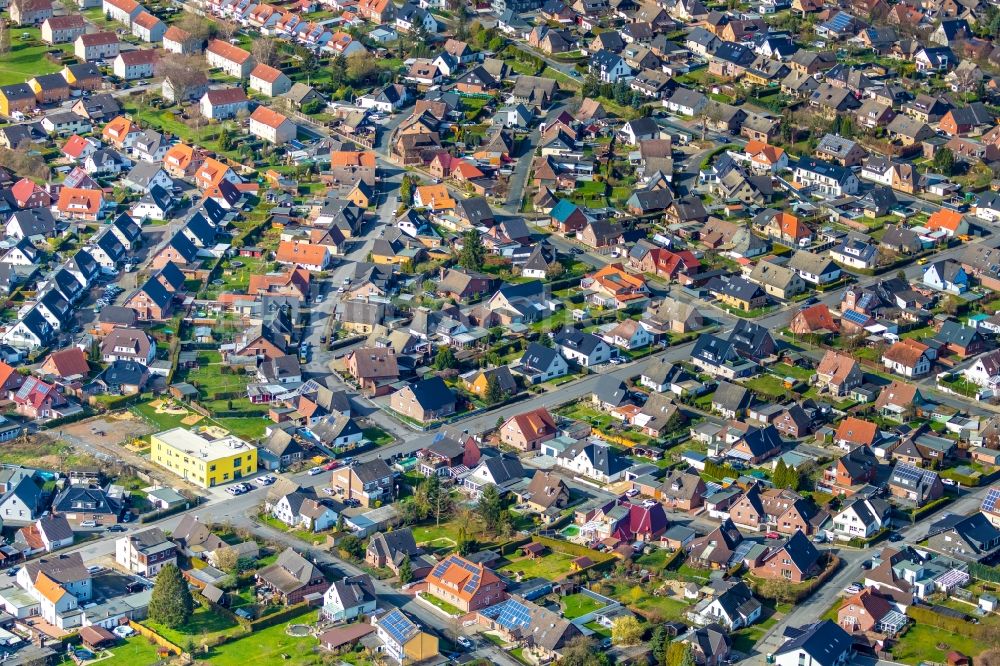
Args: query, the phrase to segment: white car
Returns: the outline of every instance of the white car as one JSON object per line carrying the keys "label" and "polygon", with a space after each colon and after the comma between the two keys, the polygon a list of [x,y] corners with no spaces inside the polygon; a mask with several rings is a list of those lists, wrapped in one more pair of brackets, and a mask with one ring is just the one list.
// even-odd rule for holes
{"label": "white car", "polygon": [[259,486],[265,486],[273,484],[277,479],[272,475],[265,475],[257,478],[255,481]]}
{"label": "white car", "polygon": [[853,583],[847,587],[843,591],[845,595],[850,596],[854,595],[861,591],[861,587],[855,583]]}
{"label": "white car", "polygon": [[308,471],[308,475],[312,476],[317,475],[322,473],[323,471],[322,467],[317,466],[317,467],[310,468]]}
{"label": "white car", "polygon": [[80,527],[88,528],[92,528],[97,527],[97,525],[96,521],[92,520],[86,520],[88,521],[83,521],[80,523]]}
{"label": "white car", "polygon": [[468,638],[464,636],[459,636],[456,641],[459,645],[466,649],[471,649],[473,646],[473,642]]}
{"label": "white car", "polygon": [[633,497],[637,496],[639,493],[638,489],[633,488],[631,489],[630,489],[625,493],[627,497]]}
{"label": "white car", "polygon": [[650,508],[656,505],[658,501],[651,499],[647,499],[642,502],[642,506],[645,508]]}
{"label": "white car", "polygon": [[956,482],[952,479],[942,477],[941,480],[942,484],[948,486],[955,486]]}

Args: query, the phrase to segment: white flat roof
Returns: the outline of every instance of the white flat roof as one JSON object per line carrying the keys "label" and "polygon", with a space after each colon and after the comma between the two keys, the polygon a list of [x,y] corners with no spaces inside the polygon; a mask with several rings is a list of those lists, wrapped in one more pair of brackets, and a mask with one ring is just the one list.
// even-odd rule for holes
{"label": "white flat roof", "polygon": [[231,434],[217,439],[207,439],[197,433],[178,427],[173,429],[158,433],[154,436],[165,444],[192,456],[207,460],[226,458],[241,452],[248,453],[256,450],[256,447],[241,439]]}

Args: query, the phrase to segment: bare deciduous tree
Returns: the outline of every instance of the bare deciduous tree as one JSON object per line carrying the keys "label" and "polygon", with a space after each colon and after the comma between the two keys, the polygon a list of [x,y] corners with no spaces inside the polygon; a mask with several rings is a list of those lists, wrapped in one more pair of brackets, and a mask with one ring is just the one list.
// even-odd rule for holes
{"label": "bare deciduous tree", "polygon": [[48,180],[50,176],[50,171],[45,161],[41,156],[29,154],[28,147],[18,147],[14,149],[0,149],[0,165],[9,169],[20,176],[25,176],[40,180]]}
{"label": "bare deciduous tree", "polygon": [[180,29],[189,34],[192,40],[202,43],[211,37],[212,33],[212,24],[203,17],[197,15],[191,12],[184,12],[175,25]]}
{"label": "bare deciduous tree", "polygon": [[10,31],[8,22],[4,19],[0,19],[0,54],[4,54],[9,52],[11,47]]}
{"label": "bare deciduous tree", "polygon": [[193,90],[205,84],[207,80],[205,73],[207,67],[204,58],[200,56],[165,53],[156,64],[156,72],[157,76],[168,79],[173,90],[174,100],[179,103],[185,102]]}
{"label": "bare deciduous tree", "polygon": [[251,53],[258,64],[274,65],[277,60],[277,42],[274,38],[260,36],[254,39]]}
{"label": "bare deciduous tree", "polygon": [[217,20],[215,31],[217,37],[223,40],[229,40],[238,31],[239,27],[238,25],[230,21],[224,20]]}

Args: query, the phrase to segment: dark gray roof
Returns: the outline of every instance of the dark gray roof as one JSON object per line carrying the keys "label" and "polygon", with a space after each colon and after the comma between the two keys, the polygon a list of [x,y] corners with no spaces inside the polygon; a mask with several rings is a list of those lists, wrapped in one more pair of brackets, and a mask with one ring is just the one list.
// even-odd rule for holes
{"label": "dark gray roof", "polygon": [[440,377],[434,376],[415,383],[410,388],[417,403],[425,410],[437,410],[447,405],[455,403],[455,396],[452,392]]}
{"label": "dark gray roof", "polygon": [[840,657],[851,650],[853,642],[852,636],[831,620],[822,621],[796,629],[786,629],[786,635],[789,639],[784,642],[774,654],[777,656],[801,650],[810,656],[815,666],[835,666],[841,662]]}
{"label": "dark gray roof", "polygon": [[600,345],[607,345],[602,339],[595,335],[581,331],[571,327],[566,327],[554,337],[555,344],[590,356]]}

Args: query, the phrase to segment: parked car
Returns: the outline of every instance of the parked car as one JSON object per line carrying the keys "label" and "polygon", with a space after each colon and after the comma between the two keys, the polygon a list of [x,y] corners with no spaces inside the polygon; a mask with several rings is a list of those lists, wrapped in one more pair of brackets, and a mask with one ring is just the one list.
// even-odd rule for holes
{"label": "parked car", "polygon": [[80,523],[80,527],[89,528],[93,528],[97,527],[97,522],[93,520],[89,520],[87,521],[83,521]]}
{"label": "parked car", "polygon": [[941,480],[942,484],[946,486],[956,486],[956,482],[952,479],[942,477]]}
{"label": "parked car", "polygon": [[320,474],[324,471],[322,467],[318,466],[316,467],[310,468],[308,471],[308,475],[312,476]]}
{"label": "parked car", "polygon": [[765,538],[768,539],[779,539],[781,536],[778,532],[774,531],[770,531],[765,534]]}
{"label": "parked car", "polygon": [[464,636],[459,636],[456,640],[457,644],[466,649],[472,649],[474,644],[470,639]]}
{"label": "parked car", "polygon": [[108,527],[108,532],[125,532],[128,528],[120,524],[116,524]]}
{"label": "parked car", "polygon": [[263,486],[267,486],[272,484],[276,481],[276,477],[272,475],[268,474],[257,478],[255,481],[258,485]]}
{"label": "parked car", "polygon": [[857,583],[853,583],[846,587],[843,591],[846,596],[851,596],[861,591],[861,587]]}

